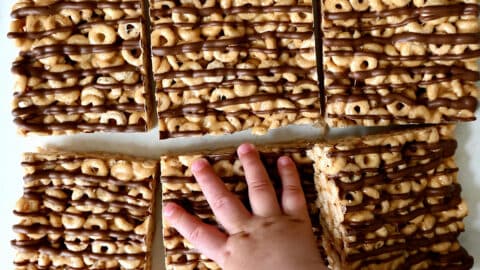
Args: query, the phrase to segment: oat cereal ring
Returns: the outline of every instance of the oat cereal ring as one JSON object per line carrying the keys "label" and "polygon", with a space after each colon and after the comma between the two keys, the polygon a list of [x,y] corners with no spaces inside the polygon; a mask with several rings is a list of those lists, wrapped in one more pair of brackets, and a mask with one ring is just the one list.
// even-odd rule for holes
{"label": "oat cereal ring", "polygon": [[370,107],[369,103],[366,99],[362,101],[350,102],[346,103],[345,108],[345,113],[348,115],[355,115],[359,114],[361,115],[365,114],[368,114]]}
{"label": "oat cereal ring", "polygon": [[111,167],[110,172],[111,175],[120,180],[125,181],[131,180],[133,177],[133,170],[130,162],[123,160],[119,160]]}
{"label": "oat cereal ring", "polygon": [[324,6],[326,11],[331,13],[340,12],[348,12],[352,11],[352,7],[349,2],[348,0],[325,0],[324,2]]}
{"label": "oat cereal ring", "polygon": [[86,87],[88,88],[84,88],[81,92],[81,105],[84,106],[90,105],[95,106],[103,105],[104,103],[105,98],[104,96],[104,92],[93,87]]}
{"label": "oat cereal ring", "polygon": [[[65,79],[65,81],[52,80],[48,80],[48,85],[52,88],[58,88],[74,86],[77,84],[78,80],[77,78],[67,78],[69,79]],[[58,73],[62,73],[66,71],[69,71],[74,69],[72,66],[65,64],[52,65],[49,71],[51,72]]]}
{"label": "oat cereal ring", "polygon": [[107,176],[109,172],[109,171],[106,164],[103,160],[99,159],[86,159],[82,161],[81,170],[84,175],[85,174],[90,175]]}
{"label": "oat cereal ring", "polygon": [[133,225],[128,222],[128,221],[121,217],[115,217],[113,220],[114,224],[113,224],[115,228],[116,228],[123,231],[131,231],[134,229]]}
{"label": "oat cereal ring", "polygon": [[[89,42],[88,38],[80,34],[76,34],[76,35],[69,36],[66,42],[68,44],[80,45],[84,45],[89,44]],[[78,62],[87,62],[91,59],[92,55],[90,54],[83,54],[73,55],[71,54],[67,56],[72,60]]]}
{"label": "oat cereal ring", "polygon": [[[202,66],[197,62],[190,61],[182,64],[182,66],[180,66],[180,71],[195,70],[201,70],[202,68]],[[199,77],[184,77],[180,78],[180,80],[189,86],[195,85],[203,83],[203,78]]]}
{"label": "oat cereal ring", "polygon": [[216,3],[216,0],[193,0],[193,5],[198,9],[214,7]]}
{"label": "oat cereal ring", "polygon": [[411,107],[409,104],[398,101],[396,101],[392,103],[386,105],[387,110],[392,114],[396,116],[405,116],[409,115],[411,108]]}
{"label": "oat cereal ring", "polygon": [[35,96],[31,97],[31,101],[34,105],[39,106],[47,106],[51,104],[56,101],[54,95],[38,95],[40,96]]}
{"label": "oat cereal ring", "polygon": [[65,241],[64,241],[66,248],[70,251],[76,252],[80,252],[85,250],[89,247],[88,238],[84,237],[78,237],[70,235],[66,234],[68,235],[65,235]]}
{"label": "oat cereal ring", "polygon": [[[70,20],[68,18],[61,15],[52,15],[54,16],[49,16],[45,24],[46,30],[49,30],[61,27],[71,26],[72,24]],[[57,32],[52,34],[51,36],[55,39],[60,41],[68,39],[71,34],[71,31],[66,32],[62,31],[61,32]]]}
{"label": "oat cereal ring", "polygon": [[108,111],[104,113],[103,113],[100,118],[100,123],[103,124],[110,124],[113,122],[118,126],[126,125],[127,121],[127,119],[124,113],[117,111]]}
{"label": "oat cereal ring", "polygon": [[123,268],[128,269],[137,269],[141,266],[142,262],[142,260],[138,259],[130,259],[126,260],[118,260],[118,262]]}
{"label": "oat cereal ring", "polygon": [[480,26],[477,20],[475,19],[470,19],[468,20],[459,20],[456,22],[455,23],[456,28],[458,33],[478,33],[480,30]]}
{"label": "oat cereal ring", "polygon": [[365,11],[369,8],[370,4],[370,1],[360,0],[349,0],[350,3],[353,9],[353,10],[358,11]]}
{"label": "oat cereal ring", "polygon": [[158,92],[156,93],[157,103],[157,110],[158,112],[162,112],[167,110],[169,109],[171,105],[171,101],[168,95],[162,92]]}
{"label": "oat cereal ring", "polygon": [[44,16],[37,16],[33,15],[35,16],[27,16],[25,20],[25,32],[38,32],[47,30],[47,18]]}
{"label": "oat cereal ring", "polygon": [[96,240],[91,243],[92,252],[94,253],[101,254],[115,254],[117,251],[117,247],[115,243],[108,241]]}
{"label": "oat cereal ring", "polygon": [[82,228],[85,222],[85,220],[83,217],[74,215],[71,215],[67,213],[63,213],[65,214],[62,214],[62,222],[63,226],[67,229],[78,229]]}
{"label": "oat cereal ring", "polygon": [[229,51],[223,52],[219,51],[215,51],[214,50],[213,55],[215,59],[224,63],[237,63],[239,58],[240,53],[239,51],[231,50]]}
{"label": "oat cereal ring", "polygon": [[[214,60],[207,65],[207,70],[211,69],[224,68],[225,66],[221,61],[215,60]],[[205,82],[212,83],[219,83],[223,81],[224,77],[222,76],[217,76],[213,77],[209,76],[211,77],[206,77],[204,78]]]}
{"label": "oat cereal ring", "polygon": [[[128,191],[128,195],[137,198],[141,198],[146,200],[150,200],[154,197],[152,197],[152,192],[146,187],[140,186],[133,189],[131,189]],[[128,199],[127,200],[128,202]]]}
{"label": "oat cereal ring", "polygon": [[363,193],[360,191],[350,191],[346,193],[344,199],[346,201],[346,205],[348,206],[352,206],[361,204],[363,200]]}
{"label": "oat cereal ring", "polygon": [[116,20],[120,19],[124,16],[125,12],[120,9],[105,8],[104,10],[103,8],[104,16],[105,20]]}
{"label": "oat cereal ring", "polygon": [[128,40],[135,39],[139,37],[140,37],[142,27],[140,23],[130,22],[126,23],[121,23],[118,25],[118,29],[117,31],[120,37],[124,40]]}
{"label": "oat cereal ring", "polygon": [[[44,65],[50,66],[54,66],[58,65],[61,66],[65,66],[61,64],[62,62],[63,57],[59,56],[49,56],[47,57],[41,57],[37,60]],[[39,47],[47,46],[52,45],[56,45],[58,42],[54,39],[50,37],[46,37],[34,41],[32,44],[32,49]]]}
{"label": "oat cereal ring", "polygon": [[173,30],[167,27],[164,27],[156,29],[152,32],[152,36],[151,40],[152,46],[156,47],[165,46],[172,46],[176,45],[177,41],[177,37]]}
{"label": "oat cereal ring", "polygon": [[173,23],[197,23],[198,21],[198,16],[194,14],[188,13],[184,13],[173,11],[172,15],[172,19]]}
{"label": "oat cereal ring", "polygon": [[233,165],[230,161],[226,160],[222,160],[215,162],[212,167],[213,167],[214,171],[221,177],[230,177],[234,175],[233,172]]}
{"label": "oat cereal ring", "polygon": [[351,62],[350,64],[350,68],[352,72],[362,71],[375,69],[377,67],[378,63],[377,59],[373,57],[365,56],[355,56]]}
{"label": "oat cereal ring", "polygon": [[375,168],[379,166],[380,164],[381,159],[379,154],[372,153],[370,154],[360,155],[356,155],[355,158],[355,163],[361,168]]}
{"label": "oat cereal ring", "polygon": [[254,95],[257,91],[257,85],[253,84],[254,85],[248,85],[234,84],[233,89],[234,95],[240,97],[244,97]]}
{"label": "oat cereal ring", "polygon": [[80,97],[80,91],[76,90],[75,91],[71,91],[66,93],[56,93],[54,96],[55,100],[62,104],[69,105],[73,105]]}
{"label": "oat cereal ring", "polygon": [[143,64],[143,53],[141,49],[132,49],[130,50],[121,50],[121,54],[126,62],[134,66],[141,67]]}
{"label": "oat cereal ring", "polygon": [[402,182],[394,184],[390,184],[386,185],[386,191],[391,194],[406,194],[410,192],[411,188],[411,184],[409,181],[406,181]]}
{"label": "oat cereal ring", "polygon": [[101,25],[97,25],[89,30],[88,35],[89,43],[95,45],[100,44],[114,44],[116,40],[116,32],[113,28],[109,26],[104,24],[99,24]]}

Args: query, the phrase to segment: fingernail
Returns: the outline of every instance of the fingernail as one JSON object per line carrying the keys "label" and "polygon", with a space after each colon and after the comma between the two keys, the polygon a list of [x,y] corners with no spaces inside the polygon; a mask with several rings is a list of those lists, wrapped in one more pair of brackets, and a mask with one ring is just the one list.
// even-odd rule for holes
{"label": "fingernail", "polygon": [[203,158],[201,158],[199,159],[194,161],[192,164],[191,168],[192,172],[198,172],[200,171],[207,166],[208,166],[208,161]]}
{"label": "fingernail", "polygon": [[292,164],[292,162],[290,158],[286,156],[283,156],[279,158],[278,161],[279,165],[283,166],[287,166],[291,164]]}
{"label": "fingernail", "polygon": [[244,143],[240,145],[237,150],[238,154],[241,155],[248,153],[255,150],[255,146],[253,144],[249,143]]}
{"label": "fingernail", "polygon": [[163,210],[163,215],[167,217],[171,217],[175,211],[176,209],[176,205],[175,205],[171,203],[166,203],[168,204],[164,205]]}

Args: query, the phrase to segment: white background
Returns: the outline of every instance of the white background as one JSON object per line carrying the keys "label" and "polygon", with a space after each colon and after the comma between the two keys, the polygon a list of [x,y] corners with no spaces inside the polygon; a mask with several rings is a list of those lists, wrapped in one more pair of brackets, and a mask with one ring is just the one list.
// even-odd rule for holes
{"label": "white background", "polygon": [[[245,140],[260,144],[267,142],[275,142],[288,140],[297,141],[301,138],[321,138],[322,130],[304,127],[296,127],[278,130],[260,138],[251,136],[244,132],[233,136],[180,139],[170,140],[159,142],[156,129],[146,134],[84,134],[71,136],[49,137],[34,137],[24,138],[17,135],[15,127],[12,122],[11,109],[12,90],[14,82],[10,70],[11,63],[17,53],[12,41],[6,38],[10,20],[9,13],[13,0],[7,0],[0,3],[0,268],[5,269],[13,268],[14,251],[10,246],[10,240],[14,238],[11,228],[16,221],[12,213],[16,200],[21,196],[22,188],[22,170],[20,164],[21,152],[34,151],[37,147],[46,145],[61,147],[68,150],[87,151],[110,151],[157,158],[163,153],[175,151],[184,152],[191,150],[212,149],[230,145],[236,145]],[[475,269],[480,270],[480,121],[474,123],[460,124],[457,128],[457,137],[459,146],[456,154],[457,162],[460,168],[459,179],[463,187],[462,195],[466,198],[470,210],[469,215],[466,219],[466,232],[461,235],[461,242],[476,259]],[[153,269],[163,269],[162,263],[161,240],[157,233],[154,242],[154,250],[153,254],[154,262]],[[333,131],[334,135],[360,133],[364,130],[348,130]],[[157,221],[159,226],[161,214],[157,212]],[[161,231],[158,225],[157,232]]]}

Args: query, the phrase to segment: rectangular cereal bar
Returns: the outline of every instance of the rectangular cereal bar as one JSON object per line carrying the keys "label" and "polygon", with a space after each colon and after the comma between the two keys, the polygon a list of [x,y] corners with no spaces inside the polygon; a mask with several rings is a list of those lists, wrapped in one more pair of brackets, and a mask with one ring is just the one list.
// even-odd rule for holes
{"label": "rectangular cereal bar", "polygon": [[16,270],[39,269],[150,269],[151,245],[154,229],[154,215],[155,193],[159,168],[159,162],[124,156],[94,153],[68,153],[49,150],[43,150],[37,153],[25,153],[22,164],[25,171],[23,196],[17,202],[14,213],[20,221],[13,227],[17,238],[11,242],[17,250],[14,262]]}
{"label": "rectangular cereal bar", "polygon": [[[228,189],[234,193],[248,206],[247,187],[242,166],[233,149],[204,155],[196,154],[173,156],[162,156],[161,161],[161,178],[163,202],[173,201],[183,206],[191,213],[197,216],[205,222],[219,226],[199,186],[196,182],[190,170],[191,163],[198,158],[203,157],[210,161],[214,169],[224,182]],[[316,193],[313,181],[313,169],[312,162],[306,155],[306,145],[301,146],[265,147],[261,152],[261,157],[275,187],[279,188],[280,180],[276,168],[276,160],[282,155],[289,155],[295,162],[299,171],[302,184],[309,206],[309,211],[314,232],[319,237],[318,208],[316,204]],[[173,228],[169,226],[168,222],[163,222],[164,245],[166,257],[165,261],[167,270],[191,269],[219,269],[218,265],[202,255],[185,239]]]}
{"label": "rectangular cereal bar", "polygon": [[474,260],[460,245],[457,237],[464,229],[463,219],[467,214],[467,207],[460,195],[461,187],[457,179],[458,169],[453,158],[457,145],[453,133],[453,126],[435,126],[357,138],[349,138],[330,143],[319,143],[307,153],[315,162],[315,183],[318,193],[318,205],[320,209],[322,232],[322,243],[327,255],[331,269],[471,269]]}
{"label": "rectangular cereal bar", "polygon": [[139,0],[91,1],[74,1],[42,0],[36,1],[20,0],[14,5],[11,15],[14,19],[8,36],[13,39],[21,51],[13,64],[12,71],[16,77],[13,106],[13,116],[21,134],[33,134],[51,135],[87,132],[111,131],[116,132],[143,132],[152,127],[153,95],[147,74],[150,67],[148,56],[145,52],[146,40],[146,31],[143,2]]}
{"label": "rectangular cereal bar", "polygon": [[160,138],[209,134],[222,134],[251,129],[254,134],[264,134],[270,129],[293,124],[316,124],[320,117],[320,105],[314,44],[312,4],[310,0],[296,0],[285,2],[277,0],[267,1],[225,1],[151,0],[150,8],[151,24],[152,67],[156,83],[156,95],[160,132]]}
{"label": "rectangular cereal bar", "polygon": [[478,61],[480,54],[480,28],[478,19],[479,7],[477,1],[390,0],[386,1],[366,0],[322,0],[323,63],[327,124],[334,127],[342,127],[352,125],[375,126],[397,124],[443,123],[475,120],[475,111],[477,106],[478,88],[474,83],[480,79]]}

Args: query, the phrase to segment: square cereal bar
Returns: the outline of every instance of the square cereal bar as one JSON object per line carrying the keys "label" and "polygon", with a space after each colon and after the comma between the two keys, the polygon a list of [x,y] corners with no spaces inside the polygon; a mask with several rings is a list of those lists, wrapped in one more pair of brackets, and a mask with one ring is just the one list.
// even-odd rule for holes
{"label": "square cereal bar", "polygon": [[[219,226],[199,186],[196,182],[190,170],[191,163],[197,158],[204,157],[211,163],[214,169],[224,182],[228,189],[234,193],[248,206],[247,187],[242,166],[235,153],[234,148],[212,154],[195,154],[175,156],[162,156],[161,161],[161,178],[163,202],[173,201],[181,205],[205,222]],[[316,204],[316,193],[313,181],[313,169],[312,162],[306,155],[306,146],[288,146],[274,147],[266,147],[260,150],[262,159],[274,185],[278,191],[281,183],[276,168],[276,160],[282,155],[290,155],[297,165],[309,208],[314,233],[319,239],[320,227],[318,220],[318,208]],[[194,247],[173,228],[169,226],[168,222],[163,222],[164,243],[166,258],[166,270],[193,269],[218,269],[219,266],[196,251]]]}
{"label": "square cereal bar", "polygon": [[441,123],[476,120],[474,113],[477,106],[478,88],[474,83],[480,79],[477,60],[480,56],[480,28],[478,19],[479,7],[477,1],[391,0],[386,1],[368,0],[322,0],[323,61],[327,124],[334,127],[341,127],[352,125],[375,126],[397,124]]}
{"label": "square cereal bar", "polygon": [[96,1],[20,0],[15,4],[11,13],[13,20],[8,36],[13,39],[21,51],[13,64],[12,71],[16,77],[13,106],[14,121],[18,125],[20,133],[24,135],[32,133],[45,135],[84,132],[113,131],[118,132],[143,132],[152,127],[153,95],[147,74],[150,67],[146,45],[146,32],[143,2],[139,0]]}
{"label": "square cereal bar", "polygon": [[461,187],[457,179],[458,169],[453,158],[457,145],[453,133],[453,126],[435,126],[357,138],[342,139],[336,142],[318,144],[307,153],[315,162],[315,183],[318,193],[318,205],[320,209],[322,232],[322,241],[331,269],[471,269],[474,260],[460,245],[457,237],[464,229],[463,219],[467,214],[467,207],[460,195]]}
{"label": "square cereal bar", "polygon": [[17,238],[11,242],[17,250],[14,262],[16,270],[39,269],[150,269],[151,243],[154,231],[154,215],[155,193],[159,168],[158,161],[145,160],[126,156],[92,153],[68,153],[49,150],[36,153],[28,153],[24,155],[22,165],[25,171],[23,196],[17,202],[14,213],[20,221],[13,227]]}
{"label": "square cereal bar", "polygon": [[277,0],[265,1],[225,1],[151,0],[150,8],[151,24],[152,65],[156,84],[156,95],[160,132],[160,138],[209,134],[222,134],[251,129],[254,134],[264,134],[270,129],[293,124],[316,124],[320,117],[320,105],[313,28],[312,0],[295,0],[286,2]]}

